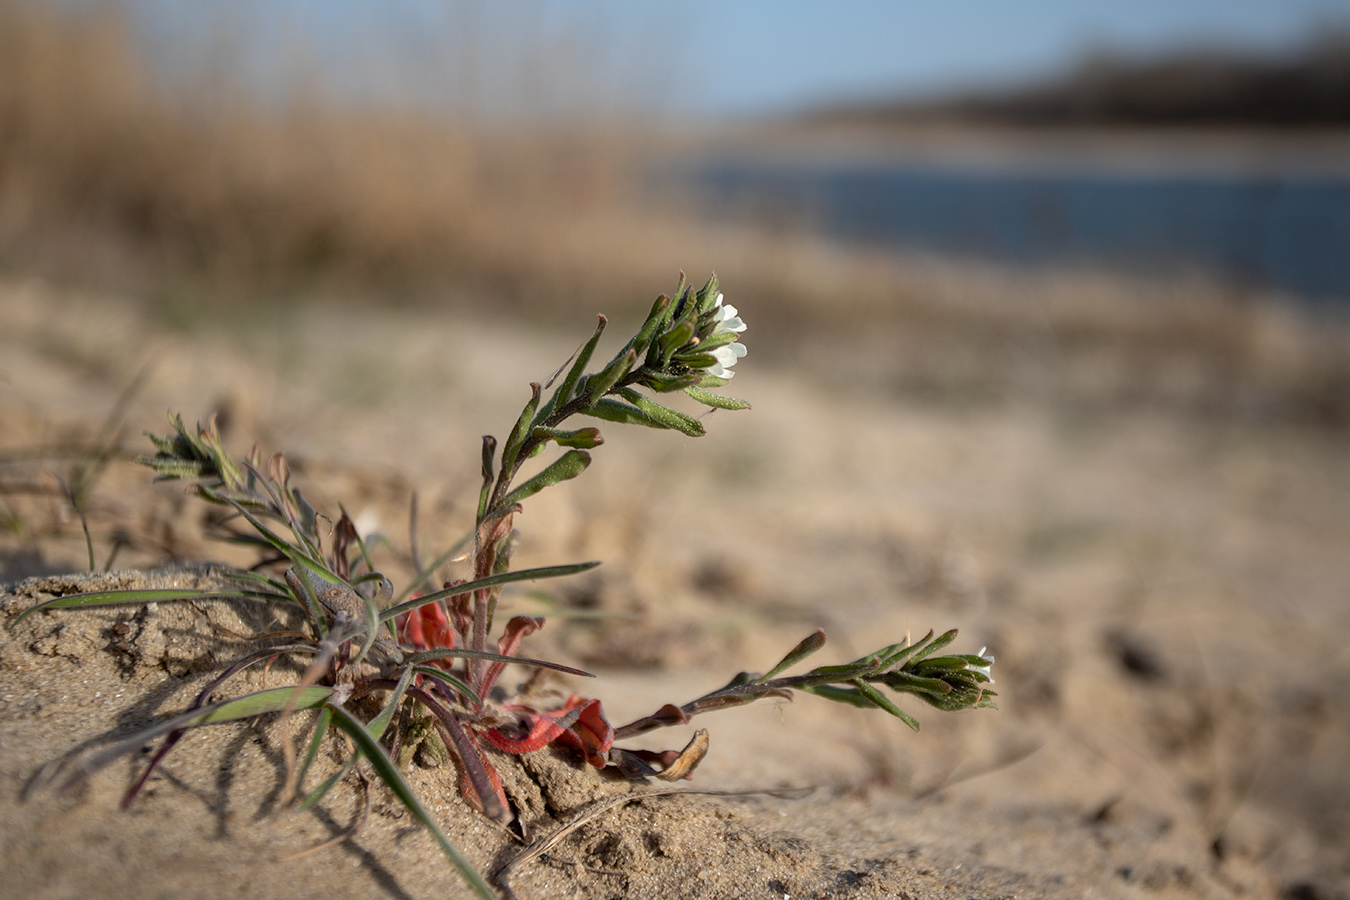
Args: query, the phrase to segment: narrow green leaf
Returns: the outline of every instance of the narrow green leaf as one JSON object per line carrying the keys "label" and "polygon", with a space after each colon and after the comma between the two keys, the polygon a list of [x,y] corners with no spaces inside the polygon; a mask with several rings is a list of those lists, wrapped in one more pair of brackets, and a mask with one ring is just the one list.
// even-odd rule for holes
{"label": "narrow green leaf", "polygon": [[204,708],[200,716],[180,727],[214,724],[252,717],[266,713],[278,712],[288,707],[295,709],[308,709],[323,705],[332,694],[334,688],[322,686],[312,686],[307,688],[282,687],[262,690]]}
{"label": "narrow green leaf", "polygon": [[591,376],[586,384],[586,393],[591,405],[604,396],[631,371],[637,360],[636,354],[632,349],[617,356],[602,371]]}
{"label": "narrow green leaf", "polygon": [[[670,321],[676,304],[672,302],[671,298],[663,294],[657,298],[650,309],[648,316],[630,344],[636,354],[645,356],[654,338],[665,326]],[[678,298],[684,289],[684,280],[681,276],[680,285],[673,297]]]}
{"label": "narrow green leaf", "polygon": [[114,605],[143,604],[194,599],[249,599],[242,592],[192,589],[129,589],[131,590],[99,591],[65,596],[43,601],[27,609],[14,619],[12,625],[16,625],[25,618],[38,611],[54,609],[95,607]]}
{"label": "narrow green leaf", "polygon": [[694,337],[695,322],[687,318],[660,337],[653,348],[657,356],[658,367],[663,368],[673,354],[688,343]]}
{"label": "narrow green leaf", "polygon": [[408,655],[404,660],[404,664],[416,664],[438,659],[455,658],[469,658],[496,661],[550,669],[584,677],[596,677],[593,673],[549,661],[517,656],[508,656],[487,651],[476,651],[463,648],[438,648]]}
{"label": "narrow green leaf", "polygon": [[409,670],[419,674],[424,675],[442,681],[461,694],[470,702],[476,705],[481,705],[483,701],[478,695],[467,683],[447,672],[435,667],[423,665],[412,665]]}
{"label": "narrow green leaf", "polygon": [[601,315],[594,333],[577,354],[576,359],[559,388],[536,419],[537,424],[542,424],[555,407],[565,404],[572,399],[579,381],[607,324],[606,318]]}
{"label": "narrow green leaf", "polygon": [[818,628],[815,632],[800,642],[772,669],[756,681],[765,682],[818,651],[826,642],[826,636],[824,630]]}
{"label": "narrow green leaf", "polygon": [[297,545],[283,539],[267,526],[256,516],[237,501],[209,488],[199,486],[199,490],[210,499],[233,508],[244,517],[259,535],[279,552],[297,564],[303,563],[312,571],[324,575],[330,580],[339,580],[318,561],[314,559]]}
{"label": "narrow green leaf", "polygon": [[603,439],[600,434],[598,429],[594,427],[586,427],[574,430],[566,430],[541,426],[537,426],[532,432],[532,438],[537,441],[553,441],[562,446],[583,449],[590,449],[603,443]]}
{"label": "narrow green leaf", "polygon": [[852,683],[867,700],[877,707],[902,720],[914,730],[918,731],[920,727],[917,720],[903,711],[888,698],[874,687],[861,679],[855,679]]}
{"label": "narrow green leaf", "polygon": [[[382,738],[395,712],[414,676],[414,667],[409,667],[404,669],[385,706],[365,727],[369,734],[377,741]],[[307,795],[299,806],[302,811],[310,808],[316,804],[338,783],[349,774],[359,758],[359,754],[352,756],[339,770],[323,782],[314,791]],[[332,719],[332,708],[330,704],[322,710],[309,755],[296,784],[303,784],[303,775],[317,749],[322,736],[322,731]]]}
{"label": "narrow green leaf", "polygon": [[706,432],[701,423],[693,417],[655,402],[644,396],[639,392],[630,388],[623,388],[619,392],[622,397],[645,414],[658,421],[665,427],[674,429],[692,437],[703,436]]}
{"label": "narrow green leaf", "polygon": [[929,656],[953,642],[958,634],[958,629],[951,629],[933,640],[933,642],[912,657],[907,665],[912,665]]}
{"label": "narrow green leaf", "polygon": [[881,657],[883,668],[891,668],[903,662],[909,657],[927,644],[932,638],[934,633],[930,630],[926,636],[916,643],[911,644],[907,641],[891,645],[879,651],[874,655]]}
{"label": "narrow green leaf", "polygon": [[803,686],[799,689],[817,696],[837,702],[845,703],[857,707],[867,709],[874,708],[872,703],[861,694],[856,688],[848,687],[848,688],[833,684],[821,684],[817,685]]}
{"label": "narrow green leaf", "polygon": [[416,819],[424,825],[440,845],[444,853],[476,894],[484,900],[495,900],[494,894],[482,877],[444,834],[403,777],[382,746],[371,736],[362,723],[342,708],[330,705],[336,725],[348,734],[371,763],[377,774]]}
{"label": "narrow green leaf", "polygon": [[353,755],[344,762],[340,769],[322,782],[298,804],[298,810],[303,812],[311,808],[322,800],[330,790],[344,779],[354,768],[359,759],[359,755]]}
{"label": "narrow green leaf", "polygon": [[543,470],[514,489],[503,499],[501,505],[488,514],[490,518],[550,486],[576,477],[590,465],[591,455],[584,450],[570,449]]}
{"label": "narrow green leaf", "polygon": [[738,332],[724,331],[710,335],[699,342],[699,349],[705,352],[730,343],[736,342],[740,336]]}
{"label": "narrow green leaf", "polygon": [[530,427],[541,400],[541,385],[535,382],[531,382],[531,398],[526,404],[508,436],[502,451],[502,467],[508,471],[512,471],[518,453],[523,442],[530,431]]}
{"label": "narrow green leaf", "polygon": [[950,671],[954,672],[967,670],[969,664],[964,658],[953,656],[942,656],[940,657],[929,657],[913,665],[911,670],[918,674],[927,674],[932,671]]}
{"label": "narrow green leaf", "polygon": [[952,686],[945,680],[914,675],[908,671],[889,672],[882,677],[887,686],[898,692],[906,692],[921,696],[929,695],[936,696],[941,696],[951,692]]}
{"label": "narrow green leaf", "polygon": [[356,592],[363,602],[364,620],[365,629],[361,648],[352,661],[352,665],[359,665],[364,659],[374,645],[379,635],[381,627],[379,616],[379,610],[373,599]]}
{"label": "narrow green leaf", "polygon": [[705,353],[697,351],[689,351],[678,355],[675,361],[692,369],[707,369],[718,363],[717,357],[710,353]]}
{"label": "narrow green leaf", "polygon": [[385,706],[367,725],[367,730],[377,740],[382,738],[392,718],[397,706],[402,699],[408,687],[412,683],[415,667],[405,667]]}
{"label": "narrow green leaf", "polygon": [[629,404],[606,398],[597,401],[589,406],[583,413],[604,420],[626,424],[639,424],[649,427],[666,430],[669,426],[658,421]]}
{"label": "narrow green leaf", "polygon": [[600,565],[599,561],[518,570],[489,576],[409,600],[386,609],[380,615],[381,621],[388,621],[396,616],[433,602],[467,594],[483,589],[520,581],[557,577],[580,573]]}
{"label": "narrow green leaf", "polygon": [[240,697],[189,710],[159,722],[100,752],[82,765],[77,777],[92,774],[124,755],[138,750],[154,738],[175,730],[248,718],[267,713],[278,712],[288,707],[295,709],[313,708],[323,704],[332,696],[333,688],[316,686],[297,691],[293,686],[267,689]]}
{"label": "narrow green leaf", "polygon": [[868,657],[856,662],[832,666],[822,666],[812,670],[809,674],[814,675],[827,675],[840,680],[845,680],[862,675],[873,673],[879,669],[879,660],[875,657]]}
{"label": "narrow green leaf", "polygon": [[[320,712],[304,759],[299,768],[296,779],[296,785],[302,787],[310,768],[317,757],[332,716],[331,710],[325,707]],[[301,809],[306,809],[313,804],[307,797],[305,802],[301,804]],[[317,802],[317,798],[312,802]]]}
{"label": "narrow green leaf", "polygon": [[740,399],[714,394],[697,386],[684,387],[684,392],[694,400],[708,406],[721,409],[734,410],[751,409],[751,403]]}
{"label": "narrow green leaf", "polygon": [[481,454],[482,460],[481,473],[482,481],[476,521],[481,522],[485,514],[494,477],[494,458],[497,445],[496,439],[491,435],[483,435],[482,440],[482,447]]}
{"label": "narrow green leaf", "polygon": [[670,374],[650,368],[644,368],[637,383],[657,393],[670,393],[698,385],[703,378],[699,373],[691,372],[681,375]]}

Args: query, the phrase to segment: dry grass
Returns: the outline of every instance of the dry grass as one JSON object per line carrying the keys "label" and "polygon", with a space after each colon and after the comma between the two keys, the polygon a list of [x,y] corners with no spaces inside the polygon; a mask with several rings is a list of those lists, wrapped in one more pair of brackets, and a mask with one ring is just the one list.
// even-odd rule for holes
{"label": "dry grass", "polygon": [[610,134],[582,134],[560,125],[546,133],[515,134],[448,116],[437,120],[411,108],[352,108],[315,89],[289,85],[281,103],[261,100],[224,72],[214,82],[204,73],[173,92],[152,72],[119,4],[64,8],[20,0],[0,3],[0,240],[12,262],[33,253],[57,268],[127,257],[156,273],[167,269],[226,284],[276,283],[320,275],[369,283],[420,277],[501,278],[531,258],[520,246],[542,231],[561,230],[570,217],[621,191],[623,153]]}

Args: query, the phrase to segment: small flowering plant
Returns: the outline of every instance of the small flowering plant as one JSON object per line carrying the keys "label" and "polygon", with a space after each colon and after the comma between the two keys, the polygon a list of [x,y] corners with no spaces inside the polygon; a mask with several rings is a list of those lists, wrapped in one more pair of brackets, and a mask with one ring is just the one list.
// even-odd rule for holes
{"label": "small flowering plant", "polygon": [[[703,435],[700,421],[655,399],[678,391],[711,408],[746,410],[747,402],[712,392],[728,383],[746,350],[740,339],[747,326],[720,293],[715,277],[697,291],[682,280],[673,297],[659,296],[639,329],[605,365],[586,372],[607,324],[603,315],[590,339],[542,387],[538,382],[504,441],[482,438],[482,481],[471,540],[472,576],[419,596],[395,600],[392,583],[376,569],[362,536],[344,510],[332,526],[291,483],[289,466],[279,453],[265,463],[256,448],[238,464],[226,454],[213,420],[191,431],[176,415],[171,436],[151,436],[157,453],[139,459],[162,480],[188,479],[189,491],[230,511],[223,527],[231,539],[256,544],[264,555],[252,569],[229,573],[230,591],[112,591],[56,598],[24,612],[216,596],[264,600],[301,611],[306,628],[262,636],[267,645],[229,664],[184,711],[82,762],[69,784],[162,736],[153,758],[125,798],[129,804],[171,748],[196,726],[274,713],[317,710],[303,758],[282,732],[288,775],[285,795],[308,807],[364,760],[429,831],[479,896],[492,897],[491,889],[446,838],[399,771],[411,759],[453,759],[459,771],[459,788],[469,804],[497,822],[511,819],[512,806],[486,748],[521,755],[556,743],[591,765],[629,778],[688,779],[709,748],[707,730],[699,730],[685,748],[650,751],[617,744],[662,727],[687,724],[695,715],[801,691],[861,707],[879,708],[917,729],[919,724],[886,693],[910,693],[942,711],[994,706],[989,654],[938,655],[956,638],[956,631],[902,641],[843,664],[784,674],[825,645],[823,630],[807,636],[766,673],[741,672],[723,687],[679,706],[667,703],[648,716],[618,727],[611,725],[600,701],[576,693],[551,704],[502,690],[499,676],[512,664],[587,676],[575,667],[519,655],[522,642],[545,624],[542,618],[515,615],[498,629],[496,612],[503,587],[511,582],[572,574],[597,565],[591,562],[512,571],[515,517],[529,497],[586,471],[603,439],[595,425],[574,425],[577,416]],[[283,657],[306,661],[299,684],[214,701],[228,680],[246,668]],[[306,776],[329,728],[348,735],[356,750],[339,773],[306,790]],[[559,454],[532,477],[518,481],[524,463],[554,447]],[[453,550],[417,574],[411,585],[422,585]]]}

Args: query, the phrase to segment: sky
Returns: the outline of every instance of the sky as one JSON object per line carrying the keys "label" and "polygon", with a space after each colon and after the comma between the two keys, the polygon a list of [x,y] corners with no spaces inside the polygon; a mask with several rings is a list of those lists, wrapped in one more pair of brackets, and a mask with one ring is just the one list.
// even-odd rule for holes
{"label": "sky", "polygon": [[568,113],[588,103],[630,112],[637,109],[660,117],[734,119],[788,113],[835,101],[913,96],[964,88],[1014,84],[1062,70],[1094,48],[1145,56],[1192,45],[1282,49],[1336,24],[1350,28],[1350,0],[838,0],[831,3],[791,0],[512,0],[502,3],[476,0],[132,0],[142,24],[164,52],[200,44],[174,40],[184,32],[226,31],[261,73],[294,64],[297,35],[312,48],[306,58],[321,60],[327,79],[353,94],[411,93],[475,104],[478,109]]}

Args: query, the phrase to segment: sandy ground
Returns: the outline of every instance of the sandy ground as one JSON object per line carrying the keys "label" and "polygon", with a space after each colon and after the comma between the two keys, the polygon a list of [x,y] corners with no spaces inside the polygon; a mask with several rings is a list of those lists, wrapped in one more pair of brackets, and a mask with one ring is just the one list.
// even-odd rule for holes
{"label": "sandy ground", "polygon": [[[601,698],[615,723],[700,695],[742,669],[765,668],[818,625],[831,636],[820,662],[840,662],[915,632],[959,626],[958,652],[992,649],[1001,709],[951,715],[908,704],[924,729],[806,696],[706,716],[713,749],[688,788],[724,790],[813,787],[805,796],[663,797],[632,802],[594,820],[511,881],[520,897],[1350,898],[1349,699],[1340,682],[1350,671],[1350,473],[1344,433],[1192,413],[1162,404],[1057,404],[1053,394],[1019,393],[976,401],[840,386],[866,359],[807,358],[789,367],[755,339],[755,298],[733,297],[751,326],[733,392],[754,402],[752,412],[711,415],[704,439],[602,426],[608,441],[582,479],[534,498],[521,518],[520,566],[603,559],[600,570],[508,597],[515,611],[583,610],[601,617],[554,617],[526,651],[592,669],[600,679],[569,685]],[[463,883],[389,795],[375,791],[369,821],[355,839],[296,859],[287,858],[345,831],[360,815],[363,793],[355,781],[308,814],[276,807],[284,771],[276,726],[267,720],[191,734],[130,811],[118,805],[143,758],[112,767],[78,790],[56,796],[40,776],[187,704],[212,669],[242,653],[240,636],[272,625],[271,612],[221,603],[38,614],[11,628],[15,615],[39,599],[101,585],[192,584],[213,577],[205,562],[247,562],[237,549],[204,540],[202,505],[121,458],[89,471],[80,450],[103,438],[128,454],[148,449],[141,430],[165,431],[164,409],[221,414],[231,447],[286,451],[308,496],[379,522],[390,535],[386,572],[406,580],[408,499],[418,491],[423,552],[449,545],[472,521],[480,434],[506,432],[534,380],[545,378],[590,331],[545,334],[434,311],[276,307],[262,321],[165,322],[130,304],[14,281],[0,285],[0,583],[0,839],[7,892],[17,896],[455,897]],[[648,786],[613,783],[569,758],[543,753],[502,763],[509,790],[534,836],[598,797]],[[482,870],[510,858],[514,840],[465,809],[447,769],[414,769],[410,777],[453,839]],[[171,568],[88,576],[84,535],[65,493],[80,486],[98,568]],[[693,729],[673,729],[632,743],[652,748],[681,747]],[[614,315],[614,348],[632,324]]]}

